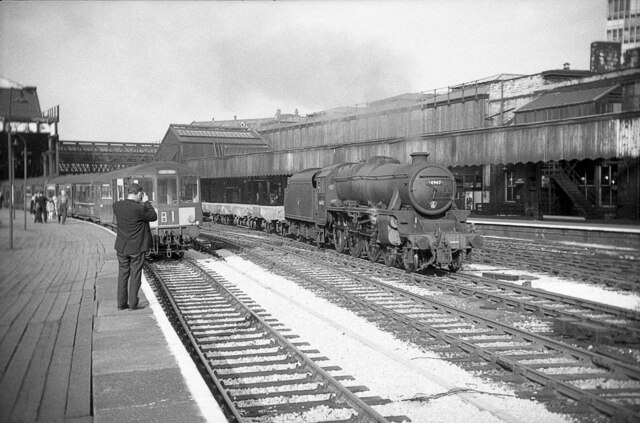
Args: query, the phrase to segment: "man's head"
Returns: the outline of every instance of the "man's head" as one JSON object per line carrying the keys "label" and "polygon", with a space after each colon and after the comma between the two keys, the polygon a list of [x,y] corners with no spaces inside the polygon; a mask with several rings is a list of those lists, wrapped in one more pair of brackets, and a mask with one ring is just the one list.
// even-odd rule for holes
{"label": "man's head", "polygon": [[139,202],[142,198],[143,192],[142,186],[136,183],[131,183],[127,188],[128,197],[129,199],[133,199]]}

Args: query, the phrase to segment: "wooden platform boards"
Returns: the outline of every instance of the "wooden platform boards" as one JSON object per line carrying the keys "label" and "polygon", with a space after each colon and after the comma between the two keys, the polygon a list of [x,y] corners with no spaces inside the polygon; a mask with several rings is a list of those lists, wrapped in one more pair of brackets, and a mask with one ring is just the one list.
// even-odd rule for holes
{"label": "wooden platform boards", "polygon": [[54,222],[34,224],[28,214],[26,232],[22,210],[18,210],[14,222],[13,250],[9,249],[9,213],[6,208],[0,210],[0,421],[75,421],[79,422],[166,421],[226,421],[195,369],[179,344],[150,288],[143,282],[140,302],[147,306],[141,310],[118,311],[116,306],[117,260],[113,247],[115,235],[95,225],[71,219],[64,226]]}

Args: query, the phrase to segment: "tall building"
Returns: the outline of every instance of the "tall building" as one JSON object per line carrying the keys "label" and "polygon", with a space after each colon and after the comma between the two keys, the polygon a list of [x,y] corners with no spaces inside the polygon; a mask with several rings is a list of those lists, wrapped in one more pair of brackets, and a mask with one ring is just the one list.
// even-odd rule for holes
{"label": "tall building", "polygon": [[608,0],[608,6],[606,28],[606,39],[610,42],[617,42],[621,43],[622,54],[629,49],[640,47],[640,0]]}

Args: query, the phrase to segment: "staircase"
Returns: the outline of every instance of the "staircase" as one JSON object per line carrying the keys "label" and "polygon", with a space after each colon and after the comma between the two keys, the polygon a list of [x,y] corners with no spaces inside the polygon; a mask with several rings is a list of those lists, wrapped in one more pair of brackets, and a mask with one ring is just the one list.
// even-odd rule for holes
{"label": "staircase", "polygon": [[595,219],[602,218],[602,215],[596,206],[597,203],[594,192],[587,190],[585,195],[585,191],[578,184],[579,177],[570,167],[561,165],[560,163],[553,162],[543,166],[542,170],[543,174],[547,175],[556,182],[556,183],[572,201],[575,210],[588,219]]}

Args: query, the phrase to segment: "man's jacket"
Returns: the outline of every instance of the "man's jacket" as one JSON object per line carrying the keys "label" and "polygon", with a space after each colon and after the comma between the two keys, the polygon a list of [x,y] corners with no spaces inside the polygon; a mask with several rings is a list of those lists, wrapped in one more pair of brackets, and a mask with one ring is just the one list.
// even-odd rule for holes
{"label": "man's jacket", "polygon": [[152,205],[148,202],[141,204],[133,200],[126,199],[113,203],[113,210],[117,226],[117,235],[114,248],[119,254],[131,255],[147,251],[153,247],[152,236],[148,222],[152,222],[157,220],[157,215]]}

